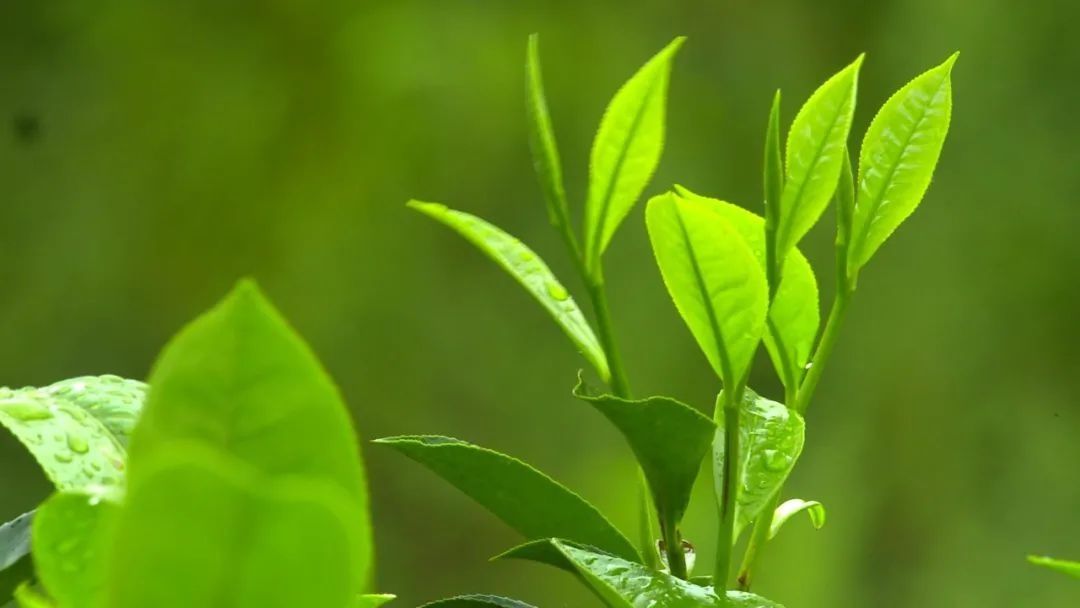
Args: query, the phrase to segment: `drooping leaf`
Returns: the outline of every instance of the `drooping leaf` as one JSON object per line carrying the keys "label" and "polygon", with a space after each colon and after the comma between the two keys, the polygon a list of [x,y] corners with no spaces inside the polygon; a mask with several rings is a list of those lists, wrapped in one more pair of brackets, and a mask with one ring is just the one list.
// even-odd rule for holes
{"label": "drooping leaf", "polygon": [[764,329],[768,304],[768,289],[764,273],[751,248],[728,220],[711,206],[695,199],[685,199],[669,192],[649,200],[646,216],[652,247],[667,288],[678,310],[714,369],[726,386],[734,386],[744,378]]}
{"label": "drooping leaf", "polygon": [[366,594],[360,596],[355,604],[354,603],[355,608],[377,608],[391,601],[397,597],[391,594]]}
{"label": "drooping leaf", "polygon": [[856,197],[847,265],[849,275],[854,277],[883,243],[920,203],[929,185],[949,129],[952,107],[951,72],[958,55],[954,54],[942,64],[917,77],[889,98],[873,120],[864,138],[860,155]]}
{"label": "drooping leaf", "polygon": [[558,228],[568,221],[569,213],[564,184],[560,157],[544,91],[539,52],[539,35],[533,34],[528,38],[526,68],[526,94],[529,143],[535,168],[545,199],[551,223]]}
{"label": "drooping leaf", "polygon": [[365,573],[370,566],[370,530],[365,477],[357,443],[348,412],[336,388],[311,351],[251,281],[243,281],[223,301],[183,329],[165,349],[155,364],[151,378],[152,389],[141,421],[133,435],[130,452],[132,484],[139,473],[139,463],[149,461],[157,453],[170,451],[176,442],[196,442],[235,457],[270,477],[293,476],[308,480],[321,480],[339,487],[349,496],[355,513],[349,520],[367,558],[357,565]]}
{"label": "drooping leaf", "polygon": [[[736,499],[735,524],[732,541],[737,541],[740,532],[760,514],[785,481],[802,451],[805,437],[805,423],[800,415],[780,403],[763,398],[747,388],[741,405],[739,418],[740,436],[739,490]],[[724,470],[724,429],[721,417],[713,446],[715,463],[717,496],[722,495],[722,481],[718,474]]]}
{"label": "drooping leaf", "polygon": [[[819,294],[815,275],[808,259],[795,247],[786,258],[780,284],[774,295],[770,308],[764,342],[771,359],[786,388],[797,388],[809,360],[820,323]],[[756,214],[731,203],[698,195],[680,186],[676,186],[677,193],[685,199],[698,201],[725,217],[750,247],[764,271],[766,267],[766,251],[765,220]]]}
{"label": "drooping leaf", "polygon": [[855,108],[858,76],[863,59],[861,54],[854,62],[829,79],[814,92],[795,117],[787,138],[786,161],[787,172],[783,190],[777,234],[777,253],[780,263],[820,218],[835,190]]}
{"label": "drooping leaf", "polygon": [[543,552],[533,547],[528,551],[520,552],[511,551],[502,557],[532,559],[538,556],[542,557],[541,562],[576,573],[606,605],[612,608],[636,608],[647,606],[670,608],[782,608],[780,605],[752,594],[729,590],[724,598],[718,597],[712,589],[700,586],[616,557],[557,539],[545,541],[551,548]]}
{"label": "drooping leaf", "polygon": [[826,512],[824,507],[819,501],[807,501],[800,499],[789,499],[776,508],[769,532],[769,539],[774,538],[789,519],[800,512],[806,512],[814,528],[819,530],[826,524]]}
{"label": "drooping leaf", "polygon": [[473,244],[514,278],[543,306],[590,363],[606,383],[611,377],[604,351],[590,326],[575,301],[541,258],[519,240],[479,218],[466,213],[450,209],[441,204],[410,201],[408,206],[440,222],[457,232]]}
{"label": "drooping leaf", "polygon": [[618,227],[640,197],[659,163],[664,142],[666,98],[672,59],[685,40],[680,36],[652,58],[620,88],[607,107],[595,138],[591,152],[589,188],[585,213],[585,259],[590,272],[595,275],[599,269],[599,260]]}
{"label": "drooping leaf", "polygon": [[140,473],[132,476],[125,503],[117,515],[108,565],[105,605],[111,608],[190,608],[196,606],[218,606],[234,608],[293,608],[300,606],[351,608],[362,590],[368,561],[356,536],[354,497],[330,480],[283,475],[270,477],[242,461],[195,443],[177,441],[137,463]]}
{"label": "drooping leaf", "polygon": [[19,585],[33,576],[33,567],[29,557],[31,545],[31,526],[35,512],[31,512],[22,515],[0,526],[0,607],[13,597],[14,591]]}
{"label": "drooping leaf", "polygon": [[1030,555],[1027,559],[1031,564],[1036,565],[1069,575],[1076,578],[1080,578],[1080,562],[1069,561],[1043,556]]}
{"label": "drooping leaf", "polygon": [[38,510],[33,529],[33,557],[36,571],[40,581],[50,596],[65,608],[93,608],[99,606],[105,583],[104,569],[108,539],[118,506],[109,495],[79,493],[58,493],[47,500]]}
{"label": "drooping leaf", "polygon": [[580,378],[573,395],[592,405],[619,429],[630,445],[646,477],[659,518],[666,529],[673,530],[681,520],[688,504],[693,486],[702,462],[708,453],[715,429],[715,423],[695,409],[668,397],[652,397],[640,400],[625,400],[609,394],[597,395],[592,393]]}
{"label": "drooping leaf", "polygon": [[479,594],[461,596],[440,600],[423,605],[421,608],[536,608],[529,604],[516,600],[499,596]]}
{"label": "drooping leaf", "polygon": [[123,482],[127,438],[141,409],[145,388],[143,383],[112,376],[72,378],[46,387],[16,389],[0,388],[0,425],[10,430],[35,458],[47,476],[60,491],[77,490],[92,486],[117,486]]}
{"label": "drooping leaf", "polygon": [[375,443],[388,445],[428,468],[479,503],[508,525],[530,540],[551,537],[561,537],[596,547],[635,561],[642,559],[631,543],[593,506],[578,495],[529,465],[512,457],[456,439],[437,436],[402,436],[379,439]]}

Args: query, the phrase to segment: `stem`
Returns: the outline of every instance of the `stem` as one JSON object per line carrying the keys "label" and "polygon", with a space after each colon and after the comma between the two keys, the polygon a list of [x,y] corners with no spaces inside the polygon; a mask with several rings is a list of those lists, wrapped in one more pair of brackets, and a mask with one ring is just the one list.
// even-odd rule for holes
{"label": "stem", "polygon": [[736,390],[724,391],[724,402],[722,407],[724,426],[724,448],[723,485],[719,499],[720,509],[720,523],[718,531],[713,586],[718,591],[726,590],[732,552],[735,508],[735,500],[738,490],[737,472],[739,457],[739,404],[742,398],[743,388],[739,386]]}
{"label": "stem", "polygon": [[663,532],[664,542],[669,571],[671,575],[682,580],[686,580],[688,576],[685,558],[685,554],[682,545],[682,540],[676,527],[673,525],[669,527],[666,525]]}
{"label": "stem", "polygon": [[592,303],[597,323],[598,337],[607,358],[611,376],[611,387],[615,395],[624,399],[631,399],[631,393],[627,377],[615,339],[608,306],[606,293],[602,277],[592,279],[585,275],[586,284]]}

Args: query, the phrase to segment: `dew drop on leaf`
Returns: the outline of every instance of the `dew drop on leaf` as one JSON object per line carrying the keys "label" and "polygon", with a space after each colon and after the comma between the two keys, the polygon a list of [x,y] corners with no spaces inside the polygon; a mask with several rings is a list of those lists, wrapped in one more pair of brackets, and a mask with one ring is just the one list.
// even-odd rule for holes
{"label": "dew drop on leaf", "polygon": [[558,301],[564,301],[568,299],[569,295],[566,289],[558,283],[554,282],[548,282],[546,286],[547,292],[549,296]]}

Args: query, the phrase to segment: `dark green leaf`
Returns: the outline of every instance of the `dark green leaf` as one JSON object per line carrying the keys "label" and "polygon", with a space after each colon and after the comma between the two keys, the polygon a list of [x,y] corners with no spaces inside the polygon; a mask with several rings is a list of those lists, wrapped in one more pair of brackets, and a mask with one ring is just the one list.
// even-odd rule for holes
{"label": "dark green leaf", "polygon": [[728,220],[709,205],[695,199],[683,199],[671,192],[649,200],[646,217],[652,247],[668,290],[678,310],[714,369],[727,387],[743,381],[764,330],[768,303],[768,289],[765,276],[750,247]]}
{"label": "dark green leaf", "polygon": [[[736,542],[741,531],[760,514],[785,481],[802,451],[805,435],[805,425],[801,416],[780,403],[766,399],[746,388],[739,413],[740,441],[739,490],[736,501],[735,526],[732,541]],[[718,477],[724,469],[724,431],[722,418],[714,442],[717,496],[721,496],[723,480]]]}
{"label": "dark green leaf", "polygon": [[332,481],[285,476],[271,478],[245,463],[194,443],[172,442],[168,449],[158,450],[147,460],[139,461],[139,475],[133,475],[124,506],[116,517],[105,604],[110,608],[190,608],[198,606],[227,606],[231,608],[293,608],[300,606],[343,608],[354,606],[369,567],[364,544],[356,534],[354,497]]}
{"label": "dark green leaf", "polygon": [[604,352],[592,329],[574,300],[541,258],[519,240],[481,219],[466,213],[450,209],[441,204],[410,201],[409,206],[451,228],[472,243],[514,278],[545,308],[606,383],[610,378],[610,373]]}
{"label": "dark green leaf", "polygon": [[31,526],[35,512],[31,512],[22,515],[0,526],[0,606],[10,599],[18,585],[29,579],[33,576],[33,568],[29,557],[31,545]]}
{"label": "dark green leaf", "polygon": [[380,439],[375,442],[390,446],[428,468],[475,500],[529,540],[552,537],[565,538],[599,548],[635,561],[641,559],[633,545],[592,505],[554,480],[525,463],[509,456],[455,439],[437,436],[405,436]]}
{"label": "dark green leaf", "polygon": [[594,277],[598,275],[600,258],[618,227],[643,192],[659,162],[664,142],[666,98],[672,59],[685,40],[680,36],[652,58],[620,88],[607,107],[594,141],[591,154],[589,188],[585,214],[585,257],[588,268]]}
{"label": "dark green leaf", "polygon": [[98,606],[105,583],[105,568],[107,544],[118,507],[108,496],[79,493],[60,493],[51,497],[38,510],[33,529],[33,557],[39,580],[52,598],[65,608],[91,608]]}
{"label": "dark green leaf", "polygon": [[[270,477],[292,476],[308,480],[323,480],[342,489],[352,500],[355,535],[364,546],[363,553],[371,555],[365,478],[357,442],[347,409],[338,391],[309,348],[251,282],[244,281],[219,304],[183,329],[169,344],[155,364],[150,383],[153,388],[131,444],[131,486],[138,487],[139,463],[149,461],[156,453],[170,451],[176,442],[196,442],[235,457]],[[356,565],[366,573],[370,559]]]}
{"label": "dark green leaf", "polygon": [[532,606],[520,601],[508,598],[491,595],[478,595],[468,595],[445,599],[426,604],[420,608],[535,608]]}
{"label": "dark green leaf", "polygon": [[594,396],[580,379],[574,390],[575,396],[591,404],[620,430],[628,442],[644,472],[660,519],[665,529],[673,530],[681,520],[689,501],[694,482],[709,448],[716,426],[714,422],[693,408],[668,397],[652,397],[640,400],[626,400],[607,394]]}
{"label": "dark green leaf", "polygon": [[790,499],[781,504],[776,508],[769,532],[769,539],[774,538],[789,519],[800,512],[806,512],[814,528],[819,530],[826,524],[826,512],[824,507],[819,501],[807,501],[800,499]]}
{"label": "dark green leaf", "polygon": [[1080,562],[1076,562],[1051,558],[1044,556],[1029,555],[1028,558],[1029,563],[1070,575],[1076,578],[1080,578]]}
{"label": "dark green leaf", "polygon": [[861,55],[855,61],[828,80],[814,92],[795,117],[787,139],[786,164],[787,174],[783,190],[777,236],[777,256],[780,263],[820,218],[835,190],[855,108],[858,74],[863,59]]}
{"label": "dark green leaf", "polygon": [[550,219],[553,225],[561,226],[568,221],[569,213],[563,180],[561,162],[544,91],[538,47],[539,43],[537,34],[532,34],[528,39],[526,73],[526,96],[529,133],[529,142],[535,169],[544,193]]}
{"label": "dark green leaf", "polygon": [[952,107],[951,72],[958,55],[954,54],[942,64],[917,77],[892,96],[874,118],[865,136],[860,154],[858,184],[847,264],[849,276],[855,277],[882,244],[919,205],[929,185],[949,129]]}

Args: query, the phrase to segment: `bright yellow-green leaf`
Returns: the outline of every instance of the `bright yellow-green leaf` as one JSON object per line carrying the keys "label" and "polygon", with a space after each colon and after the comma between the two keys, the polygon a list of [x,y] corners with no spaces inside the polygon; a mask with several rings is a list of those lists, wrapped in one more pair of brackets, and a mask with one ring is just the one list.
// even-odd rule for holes
{"label": "bright yellow-green leaf", "polygon": [[1080,578],[1080,562],[1062,560],[1044,556],[1030,555],[1028,558],[1029,563],[1060,572],[1076,578]]}
{"label": "bright yellow-green leaf", "polygon": [[849,275],[855,277],[882,244],[919,205],[929,185],[949,129],[952,107],[951,72],[958,55],[954,54],[942,64],[917,77],[889,98],[873,120],[864,138],[860,155],[856,197],[847,265]]}
{"label": "bright yellow-green leaf", "polygon": [[528,41],[526,69],[526,96],[529,133],[529,142],[535,169],[544,194],[551,223],[555,226],[559,226],[568,221],[569,214],[560,158],[544,91],[539,54],[539,38],[537,34],[531,34]]}
{"label": "bright yellow-green leaf", "polygon": [[808,501],[800,499],[789,499],[778,506],[775,510],[768,536],[770,540],[775,537],[786,522],[795,515],[801,512],[806,512],[814,528],[819,530],[826,524],[826,511],[823,505],[817,501]]}
{"label": "bright yellow-green leaf", "polygon": [[114,497],[101,494],[75,493],[60,493],[51,497],[38,509],[33,526],[33,557],[38,579],[52,597],[64,608],[94,608],[100,605],[100,597],[105,585],[106,550],[118,508]]}
{"label": "bright yellow-green leaf", "polygon": [[391,594],[367,594],[360,596],[355,604],[355,608],[378,608],[396,598],[396,596]]}
{"label": "bright yellow-green leaf", "polygon": [[600,258],[620,224],[642,194],[660,160],[665,137],[665,113],[668,84],[673,57],[685,40],[680,36],[652,58],[620,88],[607,107],[595,138],[591,154],[589,188],[585,213],[585,260],[591,273],[598,274]]}
{"label": "bright yellow-green leaf", "polygon": [[752,249],[731,222],[711,205],[699,199],[685,199],[669,192],[649,200],[646,216],[652,247],[668,290],[678,310],[714,369],[727,386],[734,386],[743,381],[764,330],[768,305],[768,289],[764,273]]}

